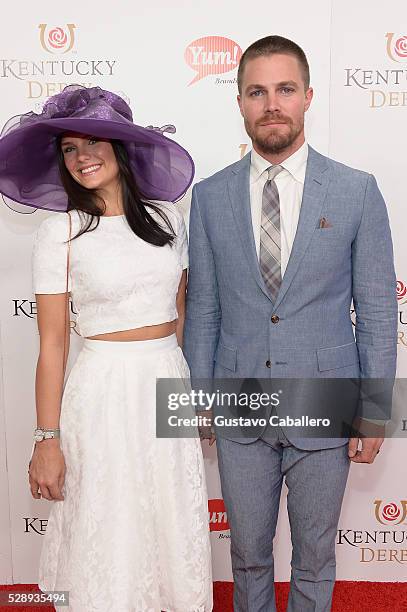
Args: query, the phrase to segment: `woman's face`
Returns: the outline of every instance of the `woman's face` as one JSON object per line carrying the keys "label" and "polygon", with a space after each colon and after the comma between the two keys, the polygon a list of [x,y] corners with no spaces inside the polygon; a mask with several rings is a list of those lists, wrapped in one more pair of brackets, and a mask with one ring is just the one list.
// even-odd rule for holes
{"label": "woman's face", "polygon": [[119,176],[119,169],[115,155],[110,141],[87,135],[73,133],[68,135],[68,133],[63,135],[61,142],[61,148],[65,165],[74,180],[87,189],[105,190],[117,185]]}

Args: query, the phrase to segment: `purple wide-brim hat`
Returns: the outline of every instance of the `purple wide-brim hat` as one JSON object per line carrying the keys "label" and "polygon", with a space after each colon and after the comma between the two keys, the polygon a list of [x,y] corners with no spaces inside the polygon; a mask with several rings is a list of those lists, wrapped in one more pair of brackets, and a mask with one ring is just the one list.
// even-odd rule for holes
{"label": "purple wide-brim hat", "polygon": [[186,192],[194,177],[194,163],[188,152],[178,144],[154,129],[141,127],[133,123],[131,110],[127,103],[118,95],[97,87],[68,86],[60,93],[50,98],[45,104],[42,112],[38,114],[32,112],[12,118],[6,125],[0,139],[0,192],[12,200],[32,207],[56,211],[67,211],[68,199],[61,182],[58,166],[57,136],[65,132],[74,132],[102,138],[121,140],[126,147],[134,176],[142,197],[148,200],[162,200],[175,202]]}

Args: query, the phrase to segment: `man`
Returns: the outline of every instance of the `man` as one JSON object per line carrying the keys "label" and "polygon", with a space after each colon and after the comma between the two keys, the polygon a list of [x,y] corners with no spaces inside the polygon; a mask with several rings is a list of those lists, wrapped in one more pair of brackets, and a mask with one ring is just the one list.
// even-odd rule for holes
{"label": "man", "polygon": [[[278,36],[270,36],[253,43],[242,56],[238,72],[238,104],[254,148],[243,159],[194,186],[190,220],[190,266],[184,346],[193,378],[391,378],[395,375],[397,312],[392,246],[385,204],[373,176],[347,167],[317,153],[304,140],[304,116],[312,100],[307,59],[298,44]],[[275,612],[273,576],[273,544],[283,477],[289,490],[287,500],[293,550],[291,587],[288,608],[290,612],[330,611],[335,574],[335,537],[350,461],[372,463],[384,438],[308,438],[294,437],[287,428],[269,428],[253,438],[216,437],[222,488],[230,524],[235,612]],[[356,313],[356,341],[353,334],[350,311],[352,298]]]}

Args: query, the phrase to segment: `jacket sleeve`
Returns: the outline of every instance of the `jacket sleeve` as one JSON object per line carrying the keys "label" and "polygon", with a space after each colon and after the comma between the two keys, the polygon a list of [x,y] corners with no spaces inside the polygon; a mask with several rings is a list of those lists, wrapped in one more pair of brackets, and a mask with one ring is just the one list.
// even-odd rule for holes
{"label": "jacket sleeve", "polygon": [[397,313],[396,280],[390,227],[385,203],[373,175],[368,176],[361,221],[352,248],[353,298],[356,315],[356,337],[362,378],[394,377],[396,370],[397,344]]}
{"label": "jacket sleeve", "polygon": [[184,341],[183,350],[191,371],[191,379],[204,378],[212,378],[214,371],[214,359],[219,337],[221,314],[214,256],[203,222],[198,198],[199,184],[193,187],[190,217],[189,236],[189,272],[187,294],[186,316],[184,332]]}

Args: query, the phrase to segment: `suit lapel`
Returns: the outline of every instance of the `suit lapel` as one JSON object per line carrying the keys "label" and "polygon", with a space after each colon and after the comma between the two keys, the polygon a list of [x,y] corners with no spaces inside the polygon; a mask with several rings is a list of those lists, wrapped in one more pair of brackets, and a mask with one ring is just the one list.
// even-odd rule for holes
{"label": "suit lapel", "polygon": [[270,298],[260,270],[258,258],[255,243],[252,222],[250,198],[250,167],[251,153],[245,155],[241,161],[235,164],[228,181],[228,190],[235,221],[237,225],[248,263],[254,277],[261,290]]}
{"label": "suit lapel", "polygon": [[274,307],[276,309],[282,301],[286,294],[296,273],[314,232],[318,226],[329,183],[329,177],[328,166],[326,158],[318,153],[309,146],[307,166],[302,201],[297,229],[293,245],[288,263]]}

